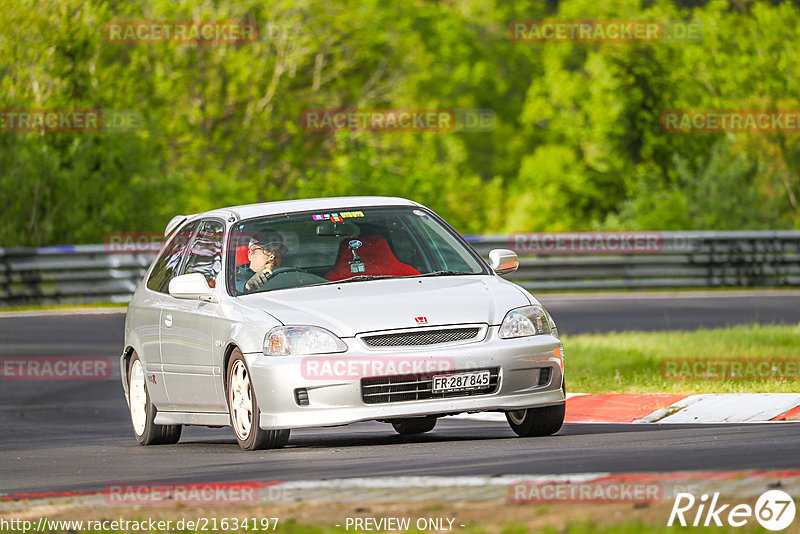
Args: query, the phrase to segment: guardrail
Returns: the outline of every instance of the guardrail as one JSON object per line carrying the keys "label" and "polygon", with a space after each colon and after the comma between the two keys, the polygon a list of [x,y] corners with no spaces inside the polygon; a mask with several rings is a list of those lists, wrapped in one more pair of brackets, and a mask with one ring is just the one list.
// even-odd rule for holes
{"label": "guardrail", "polygon": [[[520,269],[508,277],[530,290],[625,289],[800,286],[800,231],[737,231],[733,232],[647,232],[491,235],[468,236],[468,240],[485,258],[493,248],[511,248],[520,254]],[[0,249],[0,306],[73,302],[126,302],[144,275],[154,254],[110,253],[105,245],[76,245],[38,248]]]}
{"label": "guardrail", "polygon": [[[472,244],[484,257],[493,248],[510,248],[520,254],[520,268],[510,277],[528,290],[624,289],[800,286],[800,231],[729,231],[725,232],[644,232],[499,235],[469,237]],[[623,239],[630,238],[626,247]]]}
{"label": "guardrail", "polygon": [[34,304],[97,302],[127,302],[143,277],[155,256],[151,254],[117,254],[108,252],[104,244],[28,248],[0,249],[0,306]]}

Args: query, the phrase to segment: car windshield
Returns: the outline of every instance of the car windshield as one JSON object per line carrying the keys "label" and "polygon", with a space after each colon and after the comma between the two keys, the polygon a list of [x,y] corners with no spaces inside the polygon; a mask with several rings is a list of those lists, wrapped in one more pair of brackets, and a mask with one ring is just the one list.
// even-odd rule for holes
{"label": "car windshield", "polygon": [[237,295],[303,286],[414,276],[437,276],[488,273],[476,254],[430,211],[415,207],[383,208],[356,208],[339,211],[312,212],[274,216],[248,220],[234,226],[230,235],[229,250],[235,251],[235,261],[229,262],[228,277],[232,295]]}

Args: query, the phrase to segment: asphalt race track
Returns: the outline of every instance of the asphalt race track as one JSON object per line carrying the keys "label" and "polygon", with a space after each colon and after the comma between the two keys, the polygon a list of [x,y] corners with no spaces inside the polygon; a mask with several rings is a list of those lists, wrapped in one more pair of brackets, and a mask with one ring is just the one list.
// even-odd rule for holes
{"label": "asphalt race track", "polygon": [[797,324],[800,320],[800,291],[775,291],[759,293],[728,292],[672,294],[662,294],[654,293],[635,296],[618,295],[574,296],[568,297],[543,295],[538,298],[556,321],[560,332],[570,334],[632,330],[691,330],[699,328],[724,327],[739,324]]}
{"label": "asphalt race track", "polygon": [[[238,449],[231,429],[186,428],[179,445],[139,448],[133,436],[118,376],[117,358],[122,348],[124,314],[28,316],[24,317],[0,317],[0,356],[111,356],[115,369],[111,379],[95,381],[26,381],[0,380],[0,493],[79,490],[101,490],[108,482],[184,482],[261,481],[404,475],[545,474],[600,472],[797,468],[800,463],[800,424],[660,425],[566,424],[556,437],[517,439],[506,424],[450,419],[442,420],[431,434],[413,438],[400,438],[387,423],[362,423],[345,427],[294,431],[286,449],[248,453]],[[595,297],[542,297],[564,333],[637,329],[685,329],[747,323],[800,323],[800,294],[782,292],[770,294],[710,294],[701,296]]]}

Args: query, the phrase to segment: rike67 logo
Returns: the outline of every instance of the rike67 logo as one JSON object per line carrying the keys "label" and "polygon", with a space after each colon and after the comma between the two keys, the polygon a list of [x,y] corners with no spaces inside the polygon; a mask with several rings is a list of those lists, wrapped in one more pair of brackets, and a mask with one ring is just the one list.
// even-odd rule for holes
{"label": "rike67 logo", "polygon": [[675,521],[682,526],[723,526],[740,527],[750,524],[754,518],[763,528],[773,531],[781,531],[790,525],[794,519],[796,511],[794,501],[790,495],[780,490],[768,490],[760,496],[753,507],[747,504],[739,504],[735,505],[719,503],[719,493],[714,493],[709,502],[709,495],[703,494],[698,500],[691,493],[678,493],[675,500],[667,525],[672,527]]}

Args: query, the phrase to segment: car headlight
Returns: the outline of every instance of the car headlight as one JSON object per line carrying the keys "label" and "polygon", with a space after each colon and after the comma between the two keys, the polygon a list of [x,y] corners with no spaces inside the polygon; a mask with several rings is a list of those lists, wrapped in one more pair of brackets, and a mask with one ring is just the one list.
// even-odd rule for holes
{"label": "car headlight", "polygon": [[538,305],[531,305],[512,310],[507,313],[501,325],[499,332],[499,337],[505,339],[529,336],[551,333],[551,325],[549,317],[543,308]]}
{"label": "car headlight", "polygon": [[330,332],[322,328],[311,326],[283,326],[274,328],[267,333],[264,340],[263,353],[268,356],[305,355],[343,352],[347,350],[347,345],[340,339]]}

